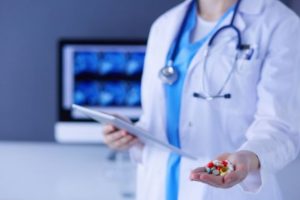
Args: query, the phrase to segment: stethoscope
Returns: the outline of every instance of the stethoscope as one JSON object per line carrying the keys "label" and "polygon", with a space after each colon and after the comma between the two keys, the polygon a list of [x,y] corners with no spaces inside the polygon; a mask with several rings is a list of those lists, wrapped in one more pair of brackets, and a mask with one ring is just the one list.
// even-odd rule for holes
{"label": "stethoscope", "polygon": [[[248,45],[243,45],[242,42],[241,33],[238,28],[234,24],[235,20],[240,4],[242,0],[238,0],[235,6],[232,18],[230,24],[223,26],[216,31],[209,40],[207,48],[204,54],[203,64],[203,77],[202,81],[203,89],[203,93],[199,93],[195,92],[193,94],[194,97],[199,98],[206,100],[211,100],[219,98],[229,99],[233,96],[229,93],[223,94],[225,87],[229,81],[236,68],[237,64],[238,57],[238,53],[236,55],[234,63],[232,68],[228,74],[221,88],[213,95],[209,93],[208,89],[205,84],[207,79],[206,75],[207,73],[207,61],[210,55],[210,52],[213,46],[214,42],[219,35],[226,30],[233,30],[237,36],[237,41],[236,50],[239,52],[249,48]],[[165,67],[162,68],[159,73],[159,77],[164,84],[172,85],[178,80],[179,74],[177,70],[174,66],[174,62],[176,55],[177,50],[179,47],[179,41],[186,22],[189,10],[188,11],[185,17],[177,36],[175,40],[175,44],[174,48],[171,48],[169,54],[169,58],[166,63]]]}

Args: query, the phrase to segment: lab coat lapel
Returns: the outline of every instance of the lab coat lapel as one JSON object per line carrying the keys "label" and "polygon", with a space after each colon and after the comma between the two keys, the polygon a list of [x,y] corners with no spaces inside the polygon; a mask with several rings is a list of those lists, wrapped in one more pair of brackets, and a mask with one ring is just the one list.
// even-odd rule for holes
{"label": "lab coat lapel", "polygon": [[[177,10],[176,11],[172,10],[168,13],[163,16],[166,19],[160,19],[165,21],[163,22],[159,28],[160,28],[162,33],[161,37],[158,38],[157,43],[161,45],[159,49],[157,49],[160,59],[157,59],[153,65],[154,66],[160,66],[159,70],[166,65],[167,59],[170,49],[175,41],[187,11],[192,0],[187,0],[178,6],[179,7],[173,8]],[[160,115],[159,119],[161,119],[159,123],[157,124],[161,123],[161,130],[165,131],[166,129],[165,124],[166,126],[166,103],[164,98],[163,98],[158,105],[159,105]],[[162,95],[163,96],[165,95],[164,91],[164,87],[165,85],[161,80],[156,92]],[[167,141],[166,133],[165,136],[164,140]],[[159,71],[157,71],[158,75]]]}
{"label": "lab coat lapel", "polygon": [[170,18],[170,20],[166,20],[167,23],[169,23],[165,25],[166,31],[166,33],[163,41],[159,41],[162,42],[164,42],[162,46],[165,47],[166,47],[165,56],[164,54],[165,58],[164,60],[167,61],[167,57],[172,46],[174,42],[178,42],[176,40],[184,19],[185,17],[190,4],[191,2],[192,4],[192,0],[188,0],[179,5],[180,7],[176,13],[176,18],[174,17]]}
{"label": "lab coat lapel", "polygon": [[276,0],[242,0],[239,10],[241,12],[247,14],[256,15],[261,13],[265,5],[272,2],[273,1],[278,1]]}

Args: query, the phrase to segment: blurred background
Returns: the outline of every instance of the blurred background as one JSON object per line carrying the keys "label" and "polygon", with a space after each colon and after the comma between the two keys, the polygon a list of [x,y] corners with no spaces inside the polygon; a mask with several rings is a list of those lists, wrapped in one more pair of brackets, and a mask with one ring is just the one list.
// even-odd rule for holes
{"label": "blurred background", "polygon": [[[93,134],[86,138],[80,132],[77,137],[70,136],[67,132],[75,128],[89,126],[92,132],[99,133],[92,123],[85,120],[68,111],[63,105],[60,88],[63,87],[66,73],[62,74],[63,63],[67,62],[63,56],[67,56],[65,52],[70,48],[78,71],[71,75],[78,78],[78,82],[73,83],[72,94],[79,104],[87,104],[91,106],[104,105],[110,108],[119,107],[132,114],[133,118],[138,115],[139,100],[136,95],[139,91],[140,70],[139,63],[142,58],[149,29],[153,21],[164,12],[181,1],[177,0],[52,0],[0,0],[0,141],[0,199],[114,199],[134,199],[134,165],[129,162],[126,153],[117,154],[110,151],[101,145],[101,137]],[[286,199],[293,200],[299,199],[300,192],[297,188],[297,178],[289,179],[295,175],[291,172],[300,168],[299,158],[285,171],[279,174]],[[81,62],[90,62],[95,52],[101,52],[103,58],[101,76],[108,76],[107,80],[99,84],[93,82],[93,73],[83,66]],[[128,64],[129,71],[110,72],[107,61],[115,56]],[[114,101],[110,94],[104,93],[108,88],[118,91],[122,88],[124,93],[132,92],[132,98],[118,102]],[[104,91],[102,99],[96,102],[86,98],[87,94],[80,93],[83,88],[100,89]],[[283,1],[296,12],[300,15],[300,2],[296,0]],[[118,44],[117,48],[107,49],[107,45]],[[120,77],[121,81],[117,82],[111,77]],[[123,170],[130,172],[124,177]],[[131,184],[125,184],[129,179]],[[103,46],[104,41],[109,44]],[[64,144],[57,145],[57,141]],[[123,53],[127,58],[122,58]],[[290,183],[294,180],[295,184]]]}

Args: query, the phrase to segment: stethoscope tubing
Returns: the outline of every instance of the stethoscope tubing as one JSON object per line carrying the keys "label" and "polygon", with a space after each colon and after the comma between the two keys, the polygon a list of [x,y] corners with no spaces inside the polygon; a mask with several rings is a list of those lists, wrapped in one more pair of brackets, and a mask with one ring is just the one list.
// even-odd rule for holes
{"label": "stethoscope tubing", "polygon": [[[238,0],[235,6],[233,14],[231,21],[229,25],[225,25],[220,28],[213,34],[209,40],[206,52],[204,56],[202,85],[205,95],[198,93],[194,93],[194,97],[203,98],[201,99],[212,100],[210,99],[225,97],[223,98],[227,99],[231,98],[231,94],[227,94],[223,95],[222,94],[225,88],[233,74],[236,68],[237,64],[237,60],[239,55],[239,51],[246,47],[242,43],[242,38],[241,33],[237,27],[234,24],[240,4],[242,0]],[[222,86],[215,95],[209,94],[208,90],[209,88],[206,89],[206,84],[207,62],[208,58],[210,54],[210,51],[216,39],[220,34],[226,30],[233,30],[237,37],[237,44],[236,46],[237,52],[233,66],[225,80]],[[178,72],[173,66],[174,61],[179,47],[179,41],[181,37],[186,23],[188,19],[188,14],[194,6],[195,1],[191,3],[183,20],[182,24],[176,37],[174,45],[170,49],[165,67],[161,70],[159,75],[162,81],[166,84],[172,85],[176,80],[178,76]]]}
{"label": "stethoscope tubing", "polygon": [[223,32],[226,30],[233,29],[237,36],[237,44],[236,49],[240,50],[241,48],[242,50],[242,40],[241,33],[238,28],[234,25],[229,24],[231,25],[226,25],[217,30],[212,36],[208,43],[208,47],[210,48],[212,47],[214,42],[217,37],[218,36]]}

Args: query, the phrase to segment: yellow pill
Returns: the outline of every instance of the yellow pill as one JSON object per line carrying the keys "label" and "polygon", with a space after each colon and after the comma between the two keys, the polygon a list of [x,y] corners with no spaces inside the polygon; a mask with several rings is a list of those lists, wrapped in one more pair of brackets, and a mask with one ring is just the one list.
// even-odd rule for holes
{"label": "yellow pill", "polygon": [[228,168],[226,167],[222,167],[220,170],[221,173],[226,173],[228,170]]}
{"label": "yellow pill", "polygon": [[222,172],[221,171],[220,176],[224,176],[228,173],[225,172]]}

